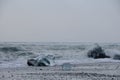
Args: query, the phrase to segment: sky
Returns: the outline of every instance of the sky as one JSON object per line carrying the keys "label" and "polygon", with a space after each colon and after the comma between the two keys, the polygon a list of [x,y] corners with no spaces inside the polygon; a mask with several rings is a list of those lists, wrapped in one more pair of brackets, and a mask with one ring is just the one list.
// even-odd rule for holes
{"label": "sky", "polygon": [[118,0],[0,0],[0,42],[120,42],[120,1]]}

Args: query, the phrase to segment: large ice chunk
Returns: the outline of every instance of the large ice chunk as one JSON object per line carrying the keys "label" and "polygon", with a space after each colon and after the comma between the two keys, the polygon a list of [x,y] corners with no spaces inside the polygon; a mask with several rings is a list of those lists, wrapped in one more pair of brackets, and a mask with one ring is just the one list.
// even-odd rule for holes
{"label": "large ice chunk", "polygon": [[111,57],[107,56],[102,48],[102,47],[97,44],[95,44],[94,48],[88,51],[88,54],[87,52],[88,57],[96,59],[101,58],[109,58]]}

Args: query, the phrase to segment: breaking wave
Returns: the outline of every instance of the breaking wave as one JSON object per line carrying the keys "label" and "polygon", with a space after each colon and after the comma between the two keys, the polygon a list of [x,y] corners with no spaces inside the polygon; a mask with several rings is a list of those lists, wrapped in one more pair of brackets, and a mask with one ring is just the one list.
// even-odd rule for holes
{"label": "breaking wave", "polygon": [[[69,63],[76,64],[83,63],[100,62],[120,62],[118,55],[119,57],[120,53],[120,44],[116,43],[115,44],[111,43],[100,43],[99,45],[104,49],[105,53],[111,57],[111,58],[100,59],[96,59],[88,58],[87,53],[93,47],[94,43],[12,43],[6,42],[8,43],[0,43],[0,67],[16,67],[27,66],[27,64],[26,63],[29,58],[32,58],[40,56],[43,57],[49,55],[55,56],[54,57],[54,65],[60,65],[65,63]],[[117,57],[115,57],[116,55]],[[115,59],[117,58],[117,60]]]}

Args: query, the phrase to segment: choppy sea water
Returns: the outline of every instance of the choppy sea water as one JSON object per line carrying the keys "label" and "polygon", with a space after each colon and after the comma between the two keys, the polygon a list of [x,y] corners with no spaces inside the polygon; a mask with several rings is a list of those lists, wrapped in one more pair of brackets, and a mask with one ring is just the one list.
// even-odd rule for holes
{"label": "choppy sea water", "polygon": [[112,58],[96,59],[89,58],[87,57],[87,53],[94,45],[94,43],[88,43],[72,42],[40,42],[33,42],[35,43],[29,42],[1,42],[0,45],[0,67],[23,67],[27,66],[27,60],[30,58],[39,57],[37,56],[42,56],[51,55],[55,57],[54,62],[53,60],[51,66],[57,65],[61,65],[65,63],[77,64],[81,63],[85,63],[102,62],[120,62],[120,60],[114,60],[113,58],[115,54],[116,54],[120,55],[120,43],[98,43],[104,50],[106,54],[110,56]]}

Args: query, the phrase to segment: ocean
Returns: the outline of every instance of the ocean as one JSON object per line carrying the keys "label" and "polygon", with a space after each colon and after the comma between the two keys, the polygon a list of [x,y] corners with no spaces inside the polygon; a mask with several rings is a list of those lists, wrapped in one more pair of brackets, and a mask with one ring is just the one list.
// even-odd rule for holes
{"label": "ocean", "polygon": [[120,60],[115,60],[114,57],[116,55],[120,55],[120,43],[98,43],[102,48],[105,52],[106,54],[110,56],[110,58],[103,58],[97,59],[89,58],[87,55],[88,51],[93,48],[95,43],[87,42],[89,43],[81,42],[0,42],[0,66],[1,68],[18,67],[24,67],[28,66],[27,64],[27,60],[32,58],[39,57],[43,57],[48,55],[54,57],[54,60],[51,60],[51,66],[60,65],[64,64],[65,63],[75,64],[86,63],[90,63],[107,62],[120,62]]}

